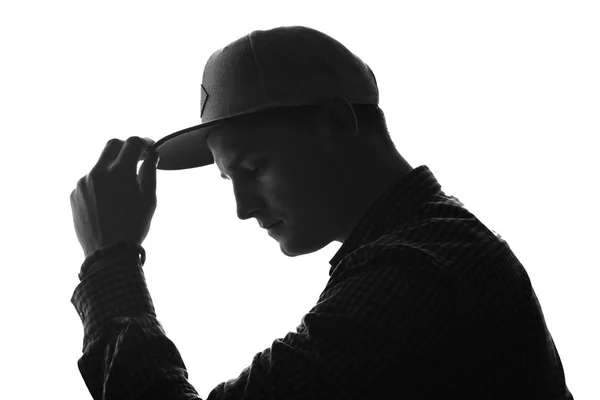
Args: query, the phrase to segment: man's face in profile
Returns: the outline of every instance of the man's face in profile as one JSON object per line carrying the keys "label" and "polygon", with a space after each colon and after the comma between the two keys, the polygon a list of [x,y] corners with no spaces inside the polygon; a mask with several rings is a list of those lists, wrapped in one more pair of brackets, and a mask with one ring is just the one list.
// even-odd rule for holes
{"label": "man's face in profile", "polygon": [[332,151],[318,130],[306,122],[306,115],[296,112],[289,113],[261,114],[239,117],[222,125],[208,136],[207,144],[223,177],[231,180],[237,205],[237,214],[240,219],[256,218],[265,228],[275,222],[281,221],[280,225],[270,230],[269,234],[279,242],[282,252],[290,257],[314,252],[324,247],[339,237],[340,220],[343,216],[344,191],[336,157],[332,157]]}

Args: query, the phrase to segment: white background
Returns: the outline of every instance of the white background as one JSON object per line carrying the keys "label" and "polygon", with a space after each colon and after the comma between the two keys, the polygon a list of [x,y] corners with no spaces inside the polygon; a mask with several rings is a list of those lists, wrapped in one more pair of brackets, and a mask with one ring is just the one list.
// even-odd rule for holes
{"label": "white background", "polygon": [[[250,32],[286,25],[306,25],[337,38],[372,67],[380,88],[380,101],[397,147],[412,166],[428,165],[446,192],[461,199],[469,210],[507,241],[528,272],[564,365],[567,382],[576,399],[599,399],[598,248],[598,135],[600,131],[600,15],[597,1],[505,1],[336,2],[323,0],[294,2],[275,1],[129,2],[4,1],[0,7],[0,40],[1,230],[3,261],[0,283],[2,365],[0,398],[27,398],[35,394],[46,398],[81,399],[91,398],[76,365],[82,349],[83,329],[70,300],[84,256],[73,227],[69,196],[79,179],[89,172],[109,139],[136,136],[158,139],[199,122],[200,80],[206,59],[216,50]],[[296,327],[316,301],[328,279],[329,262],[341,244],[335,242],[317,253],[292,259],[282,254],[276,241],[253,220],[237,220],[231,183],[221,179],[215,165],[183,171],[158,171],[158,206],[146,242],[147,260],[144,269],[159,319],[183,356],[191,381],[204,399],[217,383],[236,377],[255,355]]]}

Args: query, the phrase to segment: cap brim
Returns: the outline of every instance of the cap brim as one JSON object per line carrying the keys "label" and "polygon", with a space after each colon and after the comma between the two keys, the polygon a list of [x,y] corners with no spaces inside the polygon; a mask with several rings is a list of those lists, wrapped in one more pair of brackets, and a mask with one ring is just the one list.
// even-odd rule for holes
{"label": "cap brim", "polygon": [[238,117],[265,110],[274,107],[265,107],[258,109],[252,110],[224,118],[218,119],[178,131],[162,138],[153,145],[151,150],[156,150],[160,158],[157,169],[164,170],[179,170],[200,167],[214,163],[214,159],[212,153],[208,148],[205,141],[206,135]]}
{"label": "cap brim", "polygon": [[220,122],[215,120],[207,123],[191,127],[174,133],[162,138],[153,145],[151,149],[156,150],[160,158],[157,168],[161,170],[179,170],[199,167],[215,163],[214,159],[205,142],[205,138],[210,129]]}

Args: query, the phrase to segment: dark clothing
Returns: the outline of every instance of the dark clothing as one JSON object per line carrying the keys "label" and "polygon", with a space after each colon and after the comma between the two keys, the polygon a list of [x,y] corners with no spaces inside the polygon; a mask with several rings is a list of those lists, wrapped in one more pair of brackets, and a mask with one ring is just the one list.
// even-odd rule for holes
{"label": "dark clothing", "polygon": [[[526,271],[503,239],[485,227],[457,198],[445,194],[427,166],[419,166],[396,182],[373,204],[330,262],[330,278],[317,303],[303,318],[296,331],[274,340],[270,348],[258,353],[238,377],[219,384],[210,393],[207,399],[510,399],[573,399],[566,386],[562,364]],[[78,362],[80,371],[94,399],[200,399],[190,383],[184,363],[176,347],[166,336],[156,316],[139,262],[133,260],[106,266],[84,277],[75,290],[72,301],[84,323],[83,355]]]}

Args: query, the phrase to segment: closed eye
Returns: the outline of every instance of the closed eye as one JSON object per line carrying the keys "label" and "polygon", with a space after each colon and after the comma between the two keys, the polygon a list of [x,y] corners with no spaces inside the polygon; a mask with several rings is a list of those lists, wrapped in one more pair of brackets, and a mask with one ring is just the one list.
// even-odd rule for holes
{"label": "closed eye", "polygon": [[266,163],[265,161],[261,161],[263,162],[259,162],[256,166],[246,168],[246,171],[250,176],[255,177],[263,170],[266,165]]}
{"label": "closed eye", "polygon": [[[257,176],[262,170],[263,169],[263,165],[260,165],[260,166],[249,168],[245,168],[244,170],[246,174],[253,177]],[[221,174],[221,178],[227,180],[231,180],[228,176],[222,173]]]}

